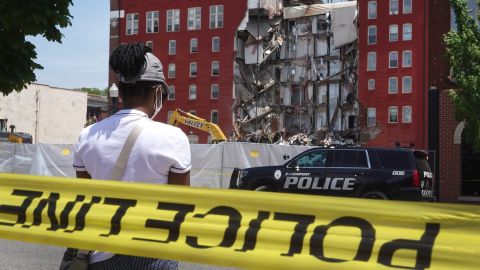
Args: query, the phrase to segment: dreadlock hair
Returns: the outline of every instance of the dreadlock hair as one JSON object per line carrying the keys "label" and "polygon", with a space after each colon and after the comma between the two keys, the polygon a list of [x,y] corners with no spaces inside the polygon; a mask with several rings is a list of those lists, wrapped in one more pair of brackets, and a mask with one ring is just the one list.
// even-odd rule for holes
{"label": "dreadlock hair", "polygon": [[[145,53],[151,52],[151,48],[139,42],[133,43],[123,44],[116,48],[110,56],[109,63],[114,72],[118,73],[124,77],[129,78],[135,77],[141,72],[144,67],[146,62],[145,57]],[[158,84],[157,82],[143,81],[138,81],[134,83],[129,83],[119,82],[119,90],[124,102],[126,101],[136,103],[141,101],[147,99],[154,86]]]}
{"label": "dreadlock hair", "polygon": [[116,48],[113,52],[111,56],[109,61],[110,65],[115,72],[120,74],[126,77],[133,77],[139,74],[141,70],[145,64],[145,54],[148,52],[152,52],[150,48],[139,42],[134,43],[123,44]]}

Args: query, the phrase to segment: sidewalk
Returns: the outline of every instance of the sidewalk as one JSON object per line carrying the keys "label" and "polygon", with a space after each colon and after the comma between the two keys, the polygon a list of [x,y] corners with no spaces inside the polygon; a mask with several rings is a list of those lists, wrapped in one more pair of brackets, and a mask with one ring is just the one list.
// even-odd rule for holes
{"label": "sidewalk", "polygon": [[[0,240],[0,260],[2,263],[1,270],[58,270],[59,264],[62,257],[64,249],[52,246],[44,245],[39,245],[21,242],[4,240]],[[235,270],[235,268],[225,268],[205,265],[185,263],[181,262],[179,265],[179,270]]]}

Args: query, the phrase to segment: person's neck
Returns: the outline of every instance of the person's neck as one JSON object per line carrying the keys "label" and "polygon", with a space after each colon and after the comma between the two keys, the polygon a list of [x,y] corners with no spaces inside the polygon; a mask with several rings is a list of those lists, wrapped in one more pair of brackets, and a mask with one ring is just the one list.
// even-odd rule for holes
{"label": "person's neck", "polygon": [[135,105],[129,106],[128,104],[124,104],[123,109],[132,109],[140,111],[146,113],[148,116],[149,114],[149,110],[145,107],[147,106],[139,105]]}

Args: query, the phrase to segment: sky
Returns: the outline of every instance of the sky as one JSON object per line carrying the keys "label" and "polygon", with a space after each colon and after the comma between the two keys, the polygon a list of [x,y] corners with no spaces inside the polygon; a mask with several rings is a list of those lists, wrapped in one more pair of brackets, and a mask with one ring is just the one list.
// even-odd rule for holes
{"label": "sky", "polygon": [[72,26],[60,29],[63,35],[62,44],[48,41],[42,37],[30,37],[27,39],[36,46],[37,57],[36,62],[43,66],[45,69],[36,71],[37,83],[58,87],[70,89],[85,87],[92,87],[103,89],[108,87],[109,28],[110,2],[105,0],[74,0],[70,10],[73,17],[71,20]]}

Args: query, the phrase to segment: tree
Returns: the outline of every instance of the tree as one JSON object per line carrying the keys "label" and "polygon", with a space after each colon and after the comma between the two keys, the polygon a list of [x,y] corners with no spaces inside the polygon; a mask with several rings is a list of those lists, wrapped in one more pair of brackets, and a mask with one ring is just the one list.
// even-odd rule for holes
{"label": "tree", "polygon": [[22,1],[14,0],[0,0],[0,92],[6,95],[14,91],[18,92],[25,88],[27,84],[35,81],[36,77],[34,73],[35,69],[43,69],[43,67],[34,61],[37,56],[34,45],[25,39],[26,36],[34,36],[41,35],[49,41],[61,42],[63,36],[58,28],[64,28],[71,25],[71,18],[73,18],[69,12],[70,5],[73,5],[72,0],[50,0],[46,1],[32,0],[26,0]]}
{"label": "tree", "polygon": [[103,96],[107,96],[107,91],[109,90],[105,89],[91,88],[81,87],[83,88],[78,89],[79,91],[86,92],[89,94],[93,94]]}
{"label": "tree", "polygon": [[480,153],[480,29],[475,19],[469,13],[466,0],[449,0],[456,16],[457,31],[451,31],[445,35],[445,42],[447,46],[447,54],[449,58],[451,66],[453,78],[460,89],[449,91],[455,105],[455,113],[458,120],[465,120],[465,134],[466,142],[471,145],[474,152]]}

